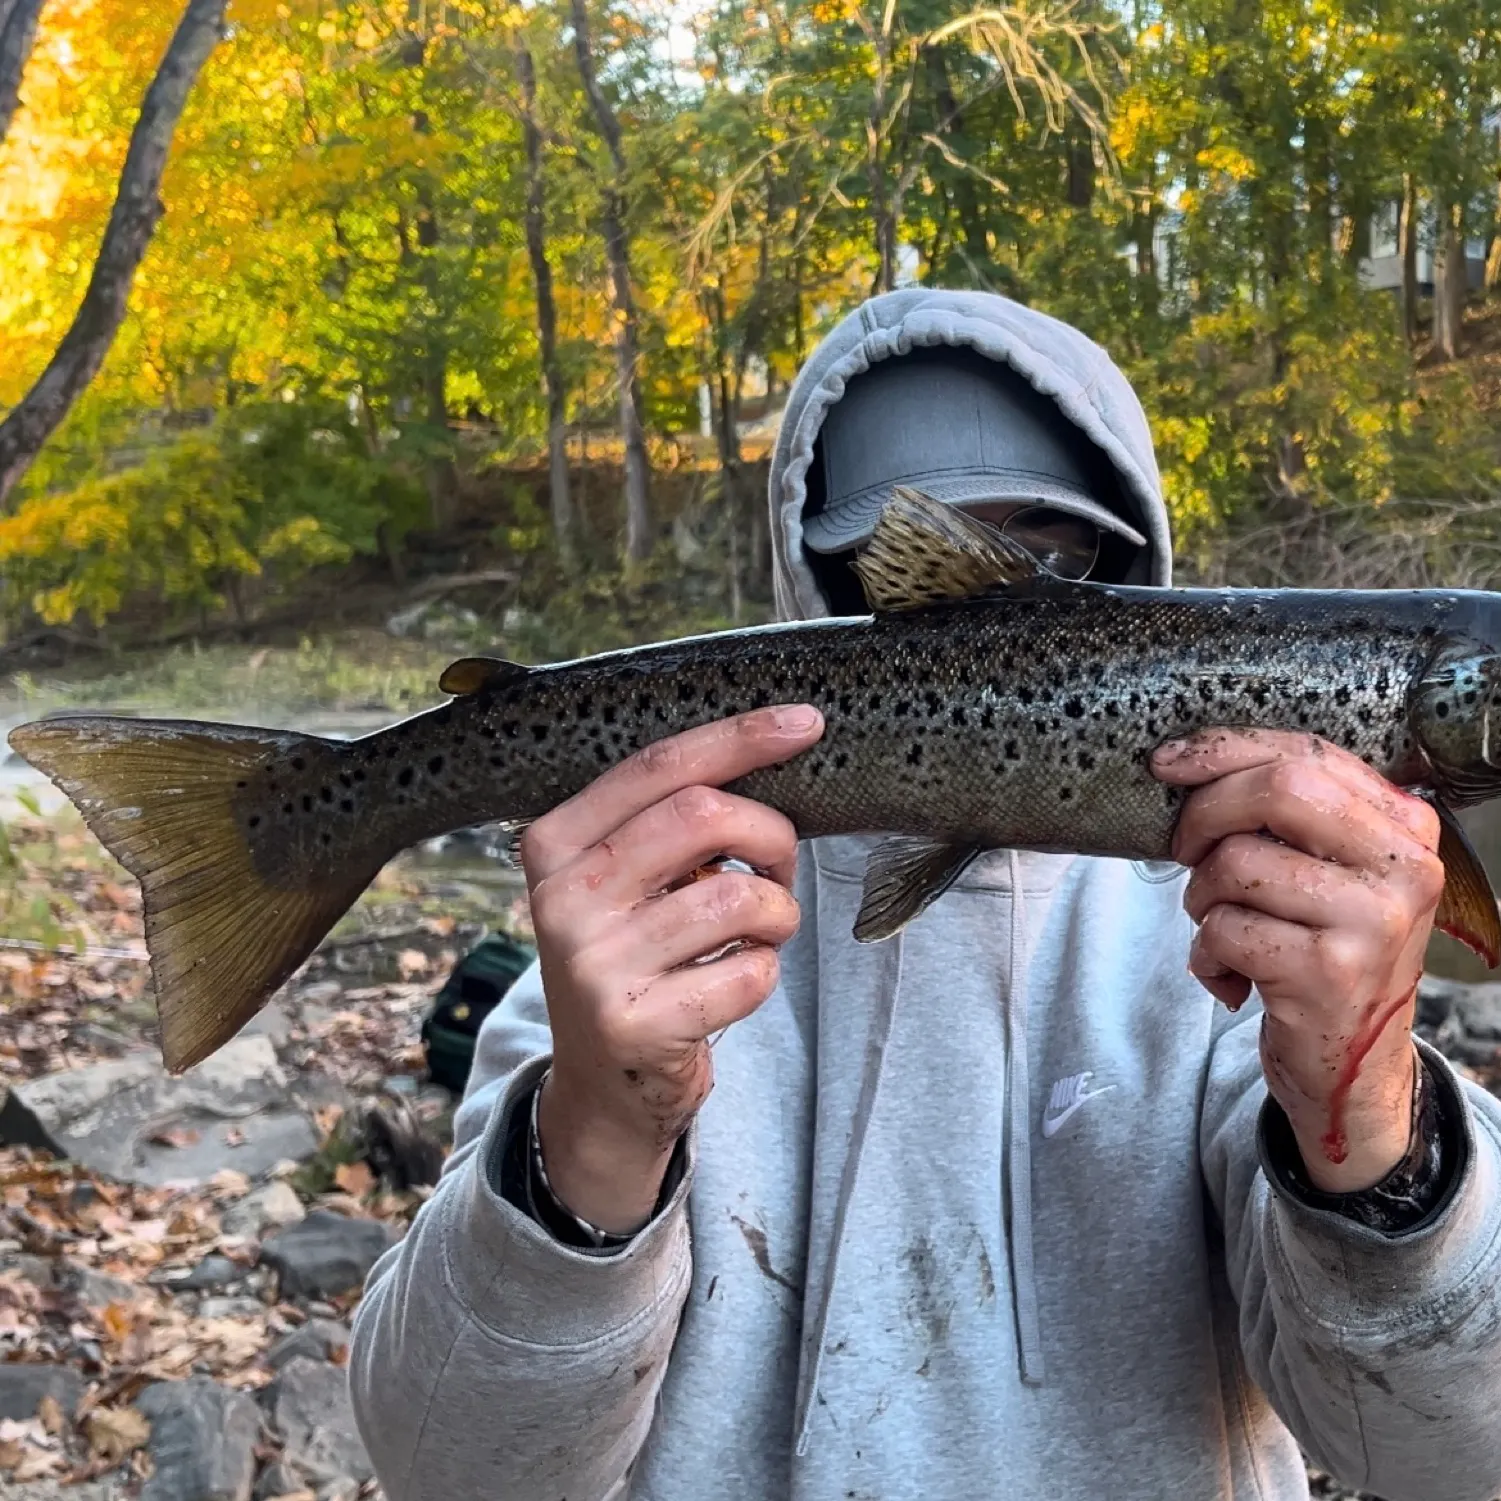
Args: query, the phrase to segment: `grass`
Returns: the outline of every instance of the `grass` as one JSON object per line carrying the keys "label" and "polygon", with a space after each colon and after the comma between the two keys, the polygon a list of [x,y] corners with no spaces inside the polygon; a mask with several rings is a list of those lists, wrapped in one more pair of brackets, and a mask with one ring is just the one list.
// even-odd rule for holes
{"label": "grass", "polygon": [[0,694],[0,712],[26,717],[66,708],[106,708],[146,713],[227,714],[236,719],[304,717],[310,714],[407,713],[442,701],[436,682],[454,650],[395,638],[371,629],[303,639],[294,646],[192,645],[128,656],[97,672],[76,667],[66,676],[13,674]]}

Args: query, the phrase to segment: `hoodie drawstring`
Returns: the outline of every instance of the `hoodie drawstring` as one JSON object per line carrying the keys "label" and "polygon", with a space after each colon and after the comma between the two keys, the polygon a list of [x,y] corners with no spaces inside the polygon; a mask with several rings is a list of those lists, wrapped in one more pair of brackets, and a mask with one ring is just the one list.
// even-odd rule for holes
{"label": "hoodie drawstring", "polygon": [[1038,1296],[1034,1260],[1030,1147],[1031,1117],[1027,1025],[1027,939],[1022,875],[1018,853],[1007,851],[1012,898],[1007,1011],[1007,1083],[1008,1115],[1004,1169],[1014,1310],[1017,1329],[1021,1379],[1028,1385],[1041,1385],[1044,1379]]}
{"label": "hoodie drawstring", "polygon": [[901,983],[904,952],[902,933],[893,939],[893,958],[889,971],[889,984],[881,987],[881,1008],[871,1032],[861,1093],[853,1122],[850,1145],[844,1162],[832,1231],[832,1244],[817,1311],[804,1342],[802,1370],[794,1417],[795,1452],[798,1457],[806,1456],[825,1348],[829,1313],[833,1301],[850,1208],[882,1079]]}

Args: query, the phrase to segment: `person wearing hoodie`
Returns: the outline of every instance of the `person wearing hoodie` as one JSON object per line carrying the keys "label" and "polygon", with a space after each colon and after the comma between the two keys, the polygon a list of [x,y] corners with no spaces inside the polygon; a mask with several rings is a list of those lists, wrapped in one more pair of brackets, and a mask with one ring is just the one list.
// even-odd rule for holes
{"label": "person wearing hoodie", "polygon": [[[541,959],[486,1021],[445,1174],[404,1240],[373,1268],[355,1323],[350,1370],[356,1418],[389,1501],[899,1501],[1029,1501],[1037,1497],[1288,1501],[1308,1494],[1303,1457],[1388,1501],[1490,1501],[1501,1489],[1501,1107],[1411,1036],[1412,997],[1442,880],[1432,813],[1342,753],[1303,737],[1222,733],[1158,751],[1154,772],[1190,788],[1174,854],[1191,875],[1063,854],[988,853],[896,938],[863,946],[850,937],[871,838],[821,838],[802,847],[781,815],[716,790],[751,768],[799,753],[822,732],[816,710],[790,704],[696,730],[641,753],[535,824],[522,842]],[[1135,394],[1101,349],[1066,325],[993,295],[910,290],[873,299],[840,323],[798,376],[783,417],[769,478],[778,609],[789,620],[863,609],[846,564],[896,482],[984,516],[1071,577],[1168,584],[1171,543],[1147,426]],[[722,855],[741,863],[685,885],[681,879]]]}

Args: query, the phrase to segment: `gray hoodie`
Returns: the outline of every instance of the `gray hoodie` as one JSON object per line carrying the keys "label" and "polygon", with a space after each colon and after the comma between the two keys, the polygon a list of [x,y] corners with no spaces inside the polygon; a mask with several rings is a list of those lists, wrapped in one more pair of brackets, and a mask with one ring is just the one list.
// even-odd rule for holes
{"label": "gray hoodie", "polygon": [[[1002,852],[986,857],[897,939],[862,947],[850,938],[868,839],[824,839],[804,847],[797,882],[804,926],[784,952],[781,988],[716,1045],[716,1086],[688,1138],[688,1173],[660,1215],[621,1253],[594,1258],[561,1247],[496,1192],[498,1145],[549,1056],[545,1001],[536,972],[524,977],[486,1023],[447,1172],[406,1239],[375,1267],[357,1318],[350,1373],[360,1427],[391,1501],[900,1501],[1029,1501],[1041,1497],[1288,1501],[1307,1494],[1298,1441],[1328,1470],[1391,1501],[1485,1501],[1501,1492],[1501,1111],[1430,1055],[1441,1088],[1466,1122],[1463,1167],[1455,1194],[1427,1226],[1395,1239],[1302,1205],[1280,1185],[1260,1144],[1259,1007],[1228,1016],[1189,975],[1181,879],[1155,883],[1126,862]],[[910,290],[868,302],[832,333],[793,387],[772,467],[778,603],[788,617],[825,610],[798,546],[804,477],[822,416],[853,374],[914,344],[965,344],[1026,374],[1115,462],[1167,582],[1169,532],[1140,403],[1104,353],[1071,328],[993,296]]]}

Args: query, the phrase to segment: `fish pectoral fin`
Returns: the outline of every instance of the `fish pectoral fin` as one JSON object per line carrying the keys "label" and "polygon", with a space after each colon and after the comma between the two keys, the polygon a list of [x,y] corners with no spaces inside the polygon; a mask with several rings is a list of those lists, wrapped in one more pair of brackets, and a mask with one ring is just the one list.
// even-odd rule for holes
{"label": "fish pectoral fin", "polygon": [[854,937],[861,942],[876,942],[894,935],[952,886],[967,866],[984,851],[975,846],[940,843],[920,838],[896,836],[883,841],[870,855],[864,879],[861,905],[854,927]]}
{"label": "fish pectoral fin", "polygon": [[879,519],[869,542],[852,563],[871,609],[878,613],[895,612],[978,597],[1017,584],[1052,577],[1025,548],[974,518],[908,487],[897,487]]}
{"label": "fish pectoral fin", "polygon": [[484,657],[466,657],[451,663],[441,675],[438,684],[440,691],[455,696],[469,696],[477,693],[487,686],[527,675],[530,670],[526,665],[503,659]]}
{"label": "fish pectoral fin", "polygon": [[1454,813],[1439,799],[1431,799],[1440,819],[1439,855],[1445,870],[1445,884],[1435,918],[1435,927],[1474,950],[1492,970],[1501,964],[1501,917],[1494,892],[1483,864]]}

